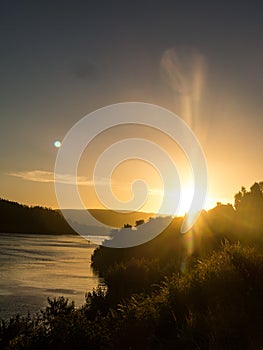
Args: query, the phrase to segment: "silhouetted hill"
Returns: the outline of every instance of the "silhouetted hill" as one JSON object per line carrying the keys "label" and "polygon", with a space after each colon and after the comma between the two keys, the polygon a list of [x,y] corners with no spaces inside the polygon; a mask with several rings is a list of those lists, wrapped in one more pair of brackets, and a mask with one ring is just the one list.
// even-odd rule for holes
{"label": "silhouetted hill", "polygon": [[[52,234],[57,233],[72,234],[76,233],[67,222],[59,210],[52,210],[52,209],[39,206],[30,207],[22,204],[4,199],[0,199],[0,233],[39,233]],[[155,214],[136,212],[129,213],[115,212],[110,210],[96,209],[90,209],[89,211],[98,222],[95,226],[93,220],[87,220],[85,210],[73,210],[69,209],[65,210],[72,221],[74,221],[79,225],[84,225],[89,228],[90,235],[107,235],[110,231],[102,227],[102,223],[106,224],[113,227],[121,227],[125,224],[135,225],[137,220],[144,220],[146,221]]]}
{"label": "silhouetted hill", "polygon": [[3,199],[0,199],[0,233],[38,233],[49,234],[58,233],[71,234],[75,234],[74,230],[71,228],[59,212],[51,209],[38,206],[31,207],[14,202]]}
{"label": "silhouetted hill", "polygon": [[[120,228],[127,224],[131,224],[130,225],[135,227],[136,221],[141,220],[148,221],[150,217],[157,216],[153,213],[137,212],[126,213],[128,212],[120,212],[122,211],[116,212],[111,210],[99,209],[89,209],[90,214],[98,221],[97,225],[102,227],[102,223],[116,228]],[[93,221],[88,219],[85,213],[85,210],[79,210],[67,209],[62,211],[66,213],[66,216],[68,216],[74,221],[78,222],[80,224],[90,225],[94,225]]]}

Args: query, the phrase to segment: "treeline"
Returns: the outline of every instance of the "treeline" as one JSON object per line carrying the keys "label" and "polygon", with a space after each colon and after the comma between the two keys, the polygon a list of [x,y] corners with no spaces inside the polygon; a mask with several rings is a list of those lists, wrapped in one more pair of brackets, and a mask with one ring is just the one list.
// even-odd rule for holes
{"label": "treeline", "polygon": [[31,207],[14,202],[3,199],[0,199],[0,232],[5,233],[36,233],[51,234],[56,233],[75,234],[74,230],[71,228],[63,217],[58,211],[38,206]]}
{"label": "treeline", "polygon": [[263,190],[262,183],[255,183],[248,192],[243,188],[235,197],[235,206],[219,204],[209,212],[203,212],[195,226],[185,235],[180,234],[181,218],[176,218],[163,233],[151,241],[137,247],[122,249],[99,247],[92,256],[92,266],[104,279],[107,287],[88,292],[84,306],[78,309],[62,297],[50,301],[45,311],[36,316],[17,317],[2,323],[0,330],[0,347],[7,349],[159,349],[258,349],[263,347],[262,324],[263,296]]}

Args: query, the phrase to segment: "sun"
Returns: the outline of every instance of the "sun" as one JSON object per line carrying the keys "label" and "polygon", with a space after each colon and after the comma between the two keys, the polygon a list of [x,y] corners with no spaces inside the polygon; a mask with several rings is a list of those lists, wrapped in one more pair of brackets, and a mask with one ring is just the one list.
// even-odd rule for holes
{"label": "sun", "polygon": [[185,215],[185,213],[188,213],[191,205],[194,193],[194,187],[191,185],[186,185],[182,187],[181,192],[181,198],[178,210],[178,215]]}

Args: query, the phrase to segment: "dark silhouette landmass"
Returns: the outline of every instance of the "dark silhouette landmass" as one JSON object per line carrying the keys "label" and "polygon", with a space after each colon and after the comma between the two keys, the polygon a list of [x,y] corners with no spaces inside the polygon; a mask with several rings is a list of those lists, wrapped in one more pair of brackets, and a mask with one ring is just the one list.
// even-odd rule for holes
{"label": "dark silhouette landmass", "polygon": [[[150,217],[154,217],[157,215],[153,213],[139,212],[125,212],[119,211],[117,212],[112,210],[100,209],[89,209],[90,214],[98,221],[98,225],[103,224],[116,228],[120,228],[127,224],[131,226],[136,225],[136,221],[144,220],[145,221],[149,220]],[[63,211],[69,216],[76,222],[81,223],[79,224],[94,225],[94,223],[90,221],[89,223],[89,218],[87,218],[85,214],[85,210],[77,210],[67,209]]]}
{"label": "dark silhouette landmass", "polygon": [[180,229],[183,218],[175,218],[163,233],[145,244],[131,248],[119,249],[100,247],[95,249],[92,259],[92,266],[104,280],[106,285],[86,294],[86,303],[77,310],[73,303],[62,297],[49,301],[48,307],[40,314],[26,317],[16,316],[7,321],[2,321],[0,329],[0,348],[9,349],[115,349],[258,349],[263,348],[262,322],[263,302],[263,182],[253,184],[249,191],[244,188],[236,194],[234,206],[218,203],[214,209],[202,213],[198,221],[190,231],[182,235]]}
{"label": "dark silhouette landmass", "polygon": [[75,232],[68,224],[60,213],[59,211],[53,210],[49,208],[40,207],[40,206],[31,207],[14,202],[3,199],[0,199],[0,233],[31,233],[54,234],[60,233],[67,234],[75,234]]}
{"label": "dark silhouette landmass", "polygon": [[[67,222],[59,210],[52,210],[52,209],[39,206],[28,206],[4,199],[0,199],[0,233],[32,233],[55,234],[59,233],[68,234],[74,234],[76,233]],[[101,209],[90,209],[89,212],[98,222],[98,226],[103,223],[113,227],[122,227],[127,220],[132,224],[136,224],[136,221],[147,220],[155,215],[151,213],[135,212],[127,213]],[[77,223],[77,225],[85,225],[89,227],[91,235],[101,234],[100,230],[96,227],[92,221],[89,223],[85,214],[85,210],[73,210],[69,209],[65,210],[69,215],[71,219]],[[103,235],[107,235],[107,232],[102,231]]]}

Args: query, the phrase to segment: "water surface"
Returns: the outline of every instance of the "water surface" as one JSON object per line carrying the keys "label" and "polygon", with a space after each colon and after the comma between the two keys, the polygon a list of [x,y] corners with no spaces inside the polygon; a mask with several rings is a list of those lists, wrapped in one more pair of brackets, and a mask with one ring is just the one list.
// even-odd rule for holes
{"label": "water surface", "polygon": [[91,255],[96,246],[90,244],[83,238],[77,235],[50,235],[28,234],[0,234],[0,318],[6,318],[18,313],[26,315],[28,310],[32,313],[36,312],[47,305],[47,297],[57,297],[61,295],[75,301],[76,306],[82,305],[85,301],[85,293],[97,287],[101,281],[93,272],[90,267]]}

